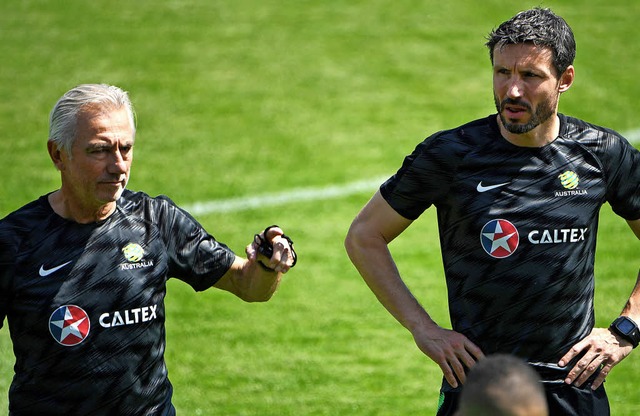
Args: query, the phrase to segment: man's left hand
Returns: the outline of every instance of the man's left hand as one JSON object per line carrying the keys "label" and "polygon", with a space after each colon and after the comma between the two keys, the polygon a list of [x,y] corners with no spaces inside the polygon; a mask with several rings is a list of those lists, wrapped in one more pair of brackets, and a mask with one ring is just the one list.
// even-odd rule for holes
{"label": "man's left hand", "polygon": [[[261,233],[255,235],[254,241],[245,248],[245,251],[249,260],[261,262],[264,267],[275,272],[285,273],[296,264],[297,259],[297,255],[294,249],[292,240],[286,236],[281,228],[277,226],[269,226]],[[268,253],[262,252],[259,247],[267,241]],[[258,257],[263,256],[267,263],[263,263]]]}
{"label": "man's left hand", "polygon": [[564,367],[574,358],[584,352],[584,356],[578,361],[568,374],[565,383],[570,384],[574,384],[579,387],[592,375],[601,368],[600,372],[593,382],[591,387],[594,391],[602,384],[612,368],[629,355],[633,348],[629,342],[617,336],[610,330],[606,328],[593,328],[591,334],[573,346],[560,360],[558,365]]}

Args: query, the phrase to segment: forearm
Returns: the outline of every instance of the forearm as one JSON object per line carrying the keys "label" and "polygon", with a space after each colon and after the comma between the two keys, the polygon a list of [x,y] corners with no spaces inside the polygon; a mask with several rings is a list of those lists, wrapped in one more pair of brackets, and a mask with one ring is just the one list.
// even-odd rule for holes
{"label": "forearm", "polygon": [[381,303],[397,321],[410,331],[418,348],[440,367],[447,382],[454,387],[466,379],[465,368],[471,368],[483,354],[481,350],[462,334],[438,326],[419,303],[404,283],[388,248],[388,244],[398,236],[411,224],[411,220],[403,217],[396,213],[377,192],[353,221],[344,244],[351,260],[369,287]]}
{"label": "forearm", "polygon": [[627,302],[622,311],[621,315],[628,316],[640,325],[640,273],[639,271],[635,285],[629,298]]}
{"label": "forearm", "polygon": [[[640,273],[639,271],[636,281],[635,285],[627,302],[623,309],[621,314],[629,317],[635,321],[636,323],[640,324]],[[627,221],[628,225],[634,233],[636,237],[640,240],[640,218],[639,220]]]}
{"label": "forearm", "polygon": [[280,283],[283,273],[267,270],[262,267],[255,261],[251,261],[237,257],[233,265],[229,272],[216,284],[216,287],[230,292],[247,302],[261,302],[268,301],[276,291]]}
{"label": "forearm", "polygon": [[464,368],[471,368],[483,354],[481,350],[463,335],[454,331],[443,329],[436,324],[415,298],[402,280],[384,239],[372,237],[366,238],[359,237],[350,231],[345,244],[348,253],[352,261],[369,287],[384,307],[406,328],[410,331],[418,348],[440,367],[447,382],[452,386],[458,386],[458,380],[464,383],[466,377]]}
{"label": "forearm", "polygon": [[403,281],[389,251],[386,241],[381,237],[363,236],[358,234],[357,230],[351,229],[345,241],[345,247],[352,262],[368,286],[380,302],[400,324],[413,333],[416,329],[436,325],[424,309],[412,294]]}

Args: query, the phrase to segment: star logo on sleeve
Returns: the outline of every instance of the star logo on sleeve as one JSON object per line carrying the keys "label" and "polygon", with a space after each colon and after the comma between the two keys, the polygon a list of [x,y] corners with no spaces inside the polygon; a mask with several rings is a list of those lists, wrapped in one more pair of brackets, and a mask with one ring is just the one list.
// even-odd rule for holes
{"label": "star logo on sleeve", "polygon": [[515,226],[509,221],[502,219],[498,219],[490,221],[483,226],[480,237],[482,247],[491,257],[498,258],[505,258],[514,253],[519,244],[519,235]]}
{"label": "star logo on sleeve", "polygon": [[79,344],[85,340],[89,333],[90,329],[90,321],[86,312],[80,307],[73,305],[66,305],[60,307],[53,312],[49,320],[49,326],[50,332],[54,339],[60,344],[64,346],[73,346]]}

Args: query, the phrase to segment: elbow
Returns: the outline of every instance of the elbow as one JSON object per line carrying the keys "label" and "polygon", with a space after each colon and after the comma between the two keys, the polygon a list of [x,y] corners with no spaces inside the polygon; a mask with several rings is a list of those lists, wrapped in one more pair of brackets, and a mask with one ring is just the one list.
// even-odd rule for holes
{"label": "elbow", "polygon": [[359,249],[362,246],[358,223],[354,222],[349,229],[346,235],[344,242],[344,247],[346,251],[350,258],[353,258],[353,256]]}
{"label": "elbow", "polygon": [[355,243],[354,236],[352,230],[352,228],[350,228],[347,233],[343,242],[345,250],[349,256],[350,256],[355,247]]}
{"label": "elbow", "polygon": [[274,293],[270,292],[271,293],[251,294],[246,294],[240,297],[244,302],[251,303],[261,303],[269,301],[272,297]]}

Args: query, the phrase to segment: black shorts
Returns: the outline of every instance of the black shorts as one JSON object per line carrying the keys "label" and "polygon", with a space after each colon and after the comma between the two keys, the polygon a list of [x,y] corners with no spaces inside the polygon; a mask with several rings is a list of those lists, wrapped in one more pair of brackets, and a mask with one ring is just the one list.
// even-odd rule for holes
{"label": "black shorts", "polygon": [[[604,388],[604,384],[594,391],[591,388],[591,383],[585,383],[583,386],[579,387],[562,383],[553,384],[549,383],[544,384],[550,416],[610,416],[610,409],[608,399]],[[456,391],[449,392],[441,392],[439,409],[436,416],[452,416],[458,408],[458,401],[460,393]]]}

